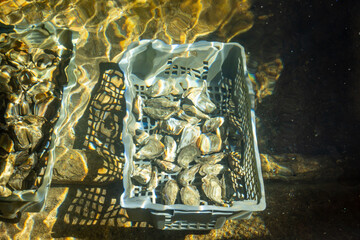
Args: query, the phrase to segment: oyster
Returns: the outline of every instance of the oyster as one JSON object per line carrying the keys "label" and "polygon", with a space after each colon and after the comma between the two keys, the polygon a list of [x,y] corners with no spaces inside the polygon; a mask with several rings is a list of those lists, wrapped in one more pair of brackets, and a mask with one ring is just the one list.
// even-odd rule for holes
{"label": "oyster", "polygon": [[185,121],[180,120],[173,118],[169,118],[169,119],[165,121],[161,121],[160,126],[161,130],[165,133],[169,134],[170,135],[179,135],[181,132],[189,123]]}
{"label": "oyster", "polygon": [[14,167],[15,159],[17,155],[16,153],[10,153],[6,159],[0,159],[0,186],[5,186],[8,182],[10,178],[14,171]]}
{"label": "oyster", "polygon": [[56,112],[54,111],[59,108],[58,107],[60,104],[60,100],[57,98],[53,96],[49,96],[48,98],[35,102],[34,113],[37,116],[44,117],[49,120],[52,119]]}
{"label": "oyster", "polygon": [[188,168],[189,164],[194,161],[196,157],[200,154],[199,149],[193,144],[189,145],[185,146],[187,147],[182,148],[179,154],[177,159],[177,163],[183,168]]}
{"label": "oyster", "polygon": [[17,141],[16,145],[21,149],[26,149],[31,148],[33,151],[43,136],[42,130],[42,126],[45,122],[45,120],[35,116],[27,116],[22,119],[23,121],[16,122],[13,127],[17,140]]}
{"label": "oyster", "polygon": [[3,150],[7,153],[9,153],[13,151],[14,149],[14,143],[8,134],[4,133],[1,133],[0,138],[0,148]]}
{"label": "oyster", "polygon": [[203,178],[202,179],[203,184],[202,185],[203,192],[205,193],[206,197],[217,204],[223,205],[222,194],[222,189],[221,184],[219,180],[216,176],[210,175],[208,175]]}
{"label": "oyster", "polygon": [[202,176],[208,175],[212,175],[216,176],[221,173],[224,169],[224,166],[220,164],[212,164],[206,163],[202,165],[199,171],[199,174]]}
{"label": "oyster", "polygon": [[137,95],[134,100],[133,107],[133,112],[135,115],[135,119],[136,117],[137,121],[140,121],[142,119],[143,115],[143,100],[141,96],[139,95]]}
{"label": "oyster", "polygon": [[151,178],[147,188],[149,192],[150,191],[151,191],[155,189],[158,185],[158,170],[156,166],[152,166]]}
{"label": "oyster", "polygon": [[185,113],[191,116],[194,116],[201,119],[209,119],[210,117],[199,110],[194,106],[192,105],[187,104],[183,104],[182,108]]}
{"label": "oyster", "polygon": [[194,179],[196,174],[199,170],[201,165],[200,164],[196,164],[190,168],[186,169],[183,171],[179,173],[178,178],[178,182],[183,186],[184,186],[188,185],[192,183]]}
{"label": "oyster", "polygon": [[177,152],[178,153],[179,153],[181,149],[189,145],[196,143],[200,135],[200,127],[196,126],[187,126],[183,129]]}
{"label": "oyster", "polygon": [[145,94],[150,97],[155,97],[166,96],[170,94],[177,95],[182,93],[182,88],[177,86],[176,82],[174,79],[170,78],[171,79],[160,79],[154,84],[147,89],[146,88]]}
{"label": "oyster", "polygon": [[153,136],[148,137],[148,140],[146,144],[135,154],[135,158],[138,159],[154,159],[162,155],[164,152],[165,147],[163,143],[159,140],[157,136],[151,135]]}
{"label": "oyster", "polygon": [[134,171],[133,176],[132,174],[132,179],[136,180],[139,184],[144,185],[148,184],[151,178],[152,168],[151,170],[151,165],[147,164],[143,164],[141,165],[136,165]]}
{"label": "oyster", "polygon": [[207,82],[203,80],[203,86],[201,87],[195,87],[187,89],[183,94],[183,98],[186,98],[192,101],[193,104],[200,110],[205,113],[209,113],[213,112],[216,108],[216,106],[210,99],[207,93]]}
{"label": "oyster", "polygon": [[224,122],[224,118],[222,117],[213,117],[215,118],[211,118],[205,121],[202,127],[202,132],[204,133],[211,132],[215,132]]}
{"label": "oyster", "polygon": [[11,195],[12,193],[12,191],[8,188],[4,186],[1,186],[0,184],[0,196],[3,197],[7,197]]}
{"label": "oyster", "polygon": [[171,173],[179,172],[181,169],[182,168],[177,165],[171,162],[166,161],[162,160],[155,160],[155,162],[159,168],[160,168],[166,172]]}
{"label": "oyster", "polygon": [[199,192],[196,187],[191,185],[187,185],[187,186],[182,187],[180,191],[180,194],[182,202],[186,205],[195,206],[199,206],[200,204],[200,196]]}
{"label": "oyster", "polygon": [[22,67],[19,65],[27,66],[27,63],[28,65],[30,59],[30,55],[27,53],[23,51],[17,51],[13,49],[11,49],[5,54],[8,59],[11,63],[18,67]]}
{"label": "oyster", "polygon": [[165,152],[164,159],[162,160],[173,162],[175,161],[176,153],[177,144],[175,140],[170,136],[165,136],[164,141],[165,148]]}
{"label": "oyster", "polygon": [[159,108],[157,107],[164,108],[179,108],[180,106],[180,100],[178,101],[172,101],[166,98],[161,97],[159,98],[152,98],[148,99],[145,101],[145,105],[148,107],[154,107]]}
{"label": "oyster", "polygon": [[165,205],[171,205],[175,204],[176,199],[179,191],[179,188],[176,182],[176,181],[171,179],[167,181],[161,193],[162,193],[162,197],[164,201]]}
{"label": "oyster", "polygon": [[222,140],[220,135],[220,131],[217,131],[217,134],[209,133],[204,133],[200,135],[197,141],[197,145],[203,154],[208,154],[218,152],[221,150],[222,146]]}
{"label": "oyster", "polygon": [[[21,190],[23,185],[23,181],[27,178],[30,173],[35,166],[37,162],[37,156],[33,153],[24,161],[18,166],[15,167],[15,169],[14,173],[10,178],[8,183],[10,187],[17,190]],[[18,161],[18,157],[16,160]]]}
{"label": "oyster", "polygon": [[45,53],[44,50],[40,49],[36,49],[32,54],[32,59],[38,69],[43,70],[49,67],[51,67],[56,59],[56,56],[52,54]]}
{"label": "oyster", "polygon": [[203,156],[203,157],[195,159],[196,162],[199,163],[204,163],[215,164],[219,162],[226,157],[227,154],[223,152],[218,152],[220,153],[216,153],[209,155]]}
{"label": "oyster", "polygon": [[147,137],[148,139],[149,135],[146,131],[138,129],[136,130],[135,131],[136,135],[134,136],[134,140],[135,140],[137,144],[142,145],[144,143],[146,143]]}
{"label": "oyster", "polygon": [[154,119],[157,120],[166,120],[168,119],[179,111],[179,108],[175,107],[166,108],[152,107],[144,107],[143,110],[149,117]]}
{"label": "oyster", "polygon": [[189,124],[194,125],[198,124],[201,120],[195,117],[187,115],[184,110],[181,109],[177,114],[177,117],[188,122]]}

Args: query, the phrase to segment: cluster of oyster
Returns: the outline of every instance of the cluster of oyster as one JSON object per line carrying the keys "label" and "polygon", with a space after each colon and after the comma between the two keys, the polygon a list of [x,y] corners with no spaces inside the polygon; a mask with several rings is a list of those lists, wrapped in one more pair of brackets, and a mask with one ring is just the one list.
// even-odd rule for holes
{"label": "cluster of oyster", "polygon": [[140,127],[134,131],[134,140],[137,150],[134,156],[135,160],[132,178],[135,184],[146,186],[149,192],[158,187],[159,177],[170,174],[174,179],[168,180],[162,188],[161,193],[164,204],[169,205],[175,204],[179,191],[182,204],[198,206],[201,200],[221,205],[230,200],[235,191],[230,176],[231,172],[228,168],[228,154],[225,149],[228,135],[224,117],[215,116],[216,105],[210,100],[206,80],[201,87],[191,87],[184,90],[174,79],[160,80],[145,90],[145,100],[138,94],[133,102],[133,113],[139,122],[144,118],[143,114],[155,121],[155,129],[151,135]]}
{"label": "cluster of oyster", "polygon": [[44,50],[37,48],[29,48],[24,42],[15,39],[6,34],[1,34],[0,37],[0,197],[7,197],[11,195],[13,190],[22,190],[31,188],[37,178],[36,168],[40,163],[38,153],[41,149],[46,141],[45,139],[48,135],[49,129],[57,117],[57,110],[60,105],[60,101],[54,92],[57,84],[52,82],[52,77],[59,60],[57,53],[49,50]]}

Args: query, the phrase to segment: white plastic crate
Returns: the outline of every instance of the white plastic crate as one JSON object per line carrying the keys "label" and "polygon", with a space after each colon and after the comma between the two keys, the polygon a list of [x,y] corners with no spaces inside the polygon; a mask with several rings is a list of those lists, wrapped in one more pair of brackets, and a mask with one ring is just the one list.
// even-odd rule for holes
{"label": "white plastic crate", "polygon": [[[254,105],[254,95],[250,81],[247,77],[244,48],[237,43],[198,42],[193,44],[175,45],[168,45],[158,40],[143,40],[129,46],[119,63],[120,68],[124,73],[126,90],[125,95],[127,112],[124,121],[122,137],[125,149],[125,163],[123,175],[124,192],[121,197],[121,206],[127,209],[130,219],[136,221],[148,221],[156,227],[162,229],[209,229],[221,227],[227,219],[250,217],[252,211],[260,211],[265,209],[265,195],[256,137]],[[207,91],[212,102],[216,104],[216,110],[210,114],[211,117],[224,116],[235,129],[240,139],[234,143],[235,147],[230,144],[223,151],[240,157],[234,166],[228,165],[235,190],[233,201],[226,206],[218,206],[202,199],[199,206],[190,206],[182,204],[179,198],[174,205],[164,205],[161,199],[160,191],[168,179],[176,179],[178,173],[171,173],[161,172],[158,187],[150,191],[144,186],[133,184],[131,177],[134,170],[134,163],[152,164],[150,160],[138,160],[134,159],[136,148],[130,132],[136,122],[132,109],[134,99],[137,94],[147,99],[144,91],[159,79],[165,79],[173,78],[184,89],[201,86],[203,81],[207,81]],[[156,133],[156,122],[145,115],[138,123],[139,127],[150,134]],[[177,96],[172,97],[175,101]]]}

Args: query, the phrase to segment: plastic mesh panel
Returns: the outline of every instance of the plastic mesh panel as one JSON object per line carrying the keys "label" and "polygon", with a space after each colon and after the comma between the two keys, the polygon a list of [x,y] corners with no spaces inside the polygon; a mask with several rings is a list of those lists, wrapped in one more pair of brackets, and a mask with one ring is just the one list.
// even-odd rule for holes
{"label": "plastic mesh panel", "polygon": [[[256,194],[254,173],[255,157],[253,147],[253,142],[249,101],[247,98],[248,89],[245,83],[244,77],[241,77],[243,72],[241,61],[239,58],[238,71],[234,83],[231,80],[224,78],[220,80],[221,84],[217,83],[213,83],[208,87],[208,91],[211,101],[217,106],[216,110],[209,116],[225,116],[239,131],[244,138],[241,140],[245,146],[244,152],[237,153],[243,158],[238,159],[240,167],[248,171],[233,171],[231,175],[231,179],[235,188],[234,201],[256,199]],[[163,203],[161,197],[161,190],[168,180],[177,178],[177,173],[167,173],[160,170],[159,173],[160,176],[159,183],[154,193],[147,192],[146,187],[139,185],[134,185],[132,196],[151,196],[153,203]],[[169,59],[167,64],[170,66],[165,69],[165,74],[169,76],[186,74],[197,79],[207,79],[208,68],[206,60],[202,71],[186,67],[171,64],[173,60]],[[157,133],[158,130],[155,121],[144,115],[141,121],[144,130],[151,134]],[[144,82],[144,85],[135,85],[135,90],[137,94],[145,100],[149,98],[144,93],[147,88]],[[201,177],[198,176],[198,182],[195,178],[194,184],[200,191],[201,187]],[[150,161],[139,161],[135,160],[134,164],[151,164]],[[209,203],[202,198],[200,205],[209,205]],[[181,204],[179,196],[174,204]],[[233,85],[236,86],[235,89],[231,89]]]}

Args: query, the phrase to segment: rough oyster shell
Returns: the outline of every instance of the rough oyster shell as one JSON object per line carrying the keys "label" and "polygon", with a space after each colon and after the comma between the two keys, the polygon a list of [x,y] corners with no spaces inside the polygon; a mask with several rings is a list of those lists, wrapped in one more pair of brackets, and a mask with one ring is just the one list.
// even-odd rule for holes
{"label": "rough oyster shell", "polygon": [[201,131],[200,132],[200,127],[196,126],[187,126],[183,129],[180,141],[178,146],[177,153],[179,153],[181,149],[189,145],[196,143],[200,135]]}
{"label": "rough oyster shell", "polygon": [[150,136],[148,139],[147,143],[136,153],[134,157],[137,159],[154,159],[162,155],[164,152],[165,147],[163,143],[158,139],[154,136]]}
{"label": "rough oyster shell", "polygon": [[197,125],[201,120],[195,117],[187,115],[184,110],[181,109],[177,114],[177,117],[188,122],[189,124],[193,125]]}
{"label": "rough oyster shell", "polygon": [[196,157],[200,154],[199,149],[193,144],[191,144],[181,149],[177,159],[177,163],[183,168],[188,168],[189,164],[194,161]]}
{"label": "rough oyster shell", "polygon": [[199,171],[199,174],[202,176],[208,175],[212,175],[216,176],[222,172],[224,171],[224,166],[220,164],[212,164],[206,163],[202,165]]}
{"label": "rough oyster shell", "polygon": [[170,180],[168,181],[167,181],[161,193],[162,193],[162,198],[164,201],[165,205],[171,205],[175,204],[175,202],[177,197],[178,191],[179,193],[179,188],[175,180]]}
{"label": "rough oyster shell", "polygon": [[195,161],[198,163],[204,163],[215,164],[219,162],[227,156],[227,154],[223,152],[218,152],[220,153],[215,153],[210,155],[206,155],[200,158],[196,158]]}
{"label": "rough oyster shell", "polygon": [[169,134],[170,135],[179,135],[181,132],[189,123],[185,121],[180,120],[173,118],[169,118],[169,119],[165,121],[161,121],[160,125],[160,129],[165,133]]}
{"label": "rough oyster shell", "polygon": [[203,185],[202,183],[202,186],[203,192],[205,193],[206,197],[217,204],[223,205],[222,194],[222,189],[221,184],[219,180],[216,176],[210,175],[208,175],[202,178]]}
{"label": "rough oyster shell", "polygon": [[180,190],[180,194],[182,202],[186,205],[195,206],[199,206],[200,204],[200,196],[199,192],[196,187],[191,185],[189,185],[182,187],[182,189]]}
{"label": "rough oyster shell", "polygon": [[203,112],[208,114],[212,112],[216,109],[216,105],[211,101],[207,93],[207,82],[203,80],[203,86],[199,88],[200,87],[195,87],[187,89],[183,94],[183,97],[188,99],[192,101],[192,102],[197,108]]}
{"label": "rough oyster shell", "polygon": [[178,182],[183,186],[185,186],[191,184],[193,181],[197,172],[199,171],[201,164],[196,164],[190,168],[186,169],[183,171],[179,173],[178,178]]}
{"label": "rough oyster shell", "polygon": [[148,107],[154,107],[159,108],[157,107],[164,108],[179,108],[180,106],[180,101],[172,101],[166,98],[162,97],[158,98],[152,98],[145,100],[145,105]]}
{"label": "rough oyster shell", "polygon": [[191,116],[195,116],[196,118],[205,119],[209,119],[210,117],[206,114],[205,114],[196,108],[195,106],[187,104],[183,104],[182,108],[185,113]]}
{"label": "rough oyster shell", "polygon": [[202,132],[204,133],[211,132],[215,132],[224,122],[224,118],[222,117],[215,117],[213,118],[207,119],[204,123],[202,127]]}
{"label": "rough oyster shell", "polygon": [[209,133],[204,133],[200,135],[197,141],[197,145],[202,153],[203,154],[208,154],[218,152],[222,149],[222,140],[220,135],[220,131],[217,131],[217,134]]}
{"label": "rough oyster shell", "polygon": [[136,135],[134,136],[134,140],[135,140],[137,144],[142,145],[144,143],[146,143],[147,138],[148,140],[149,135],[146,131],[138,129],[135,130]]}
{"label": "rough oyster shell", "polygon": [[166,161],[162,160],[157,160],[159,159],[155,160],[155,162],[159,168],[160,168],[164,171],[169,173],[173,173],[178,172],[181,170],[181,169],[182,168],[177,165],[171,162]]}
{"label": "rough oyster shell", "polygon": [[159,180],[158,177],[158,170],[156,166],[152,166],[151,178],[147,188],[149,192],[150,191],[151,191],[155,189],[158,185]]}
{"label": "rough oyster shell", "polygon": [[28,177],[30,173],[37,163],[37,157],[35,153],[33,153],[25,160],[27,161],[23,161],[20,165],[16,166],[15,170],[13,174],[10,178],[8,183],[10,187],[17,190],[21,190],[23,186],[23,181]]}
{"label": "rough oyster shell", "polygon": [[134,113],[137,120],[138,121],[140,121],[142,119],[143,115],[143,100],[141,96],[139,95],[137,95],[134,100],[133,107],[133,113]]}
{"label": "rough oyster shell", "polygon": [[145,94],[150,97],[155,97],[166,96],[170,94],[177,95],[182,93],[182,89],[180,86],[180,88],[176,85],[176,81],[174,79],[170,78],[171,79],[160,79],[154,84],[147,89],[146,88]]}
{"label": "rough oyster shell", "polygon": [[151,119],[152,118],[156,120],[166,120],[168,119],[179,111],[179,108],[175,107],[166,108],[152,107],[144,107],[143,110],[147,116],[148,115]]}
{"label": "rough oyster shell", "polygon": [[136,180],[139,184],[144,185],[148,184],[151,178],[152,168],[150,164],[143,164],[141,165],[136,165],[134,171],[133,176],[132,174],[132,179]]}
{"label": "rough oyster shell", "polygon": [[165,151],[164,158],[163,160],[167,161],[174,162],[176,157],[176,152],[177,144],[175,140],[170,136],[165,136],[164,139]]}

